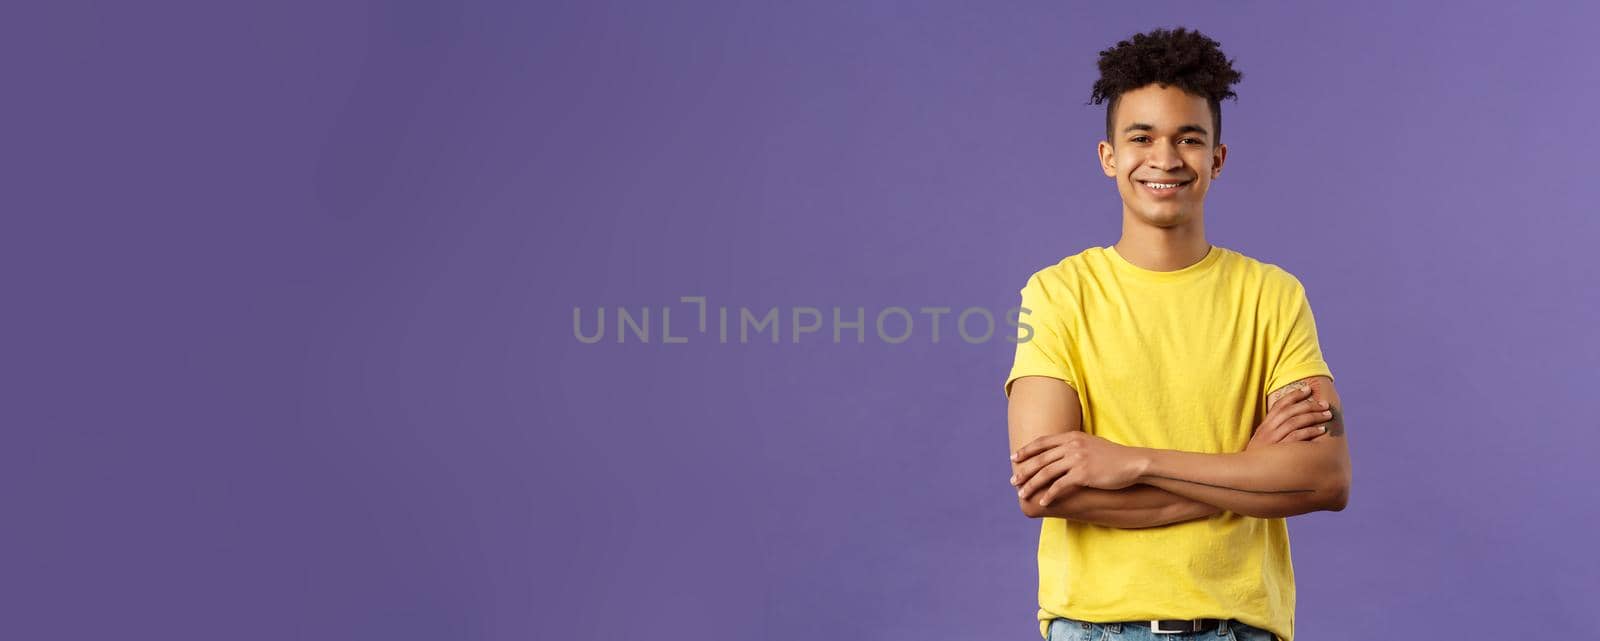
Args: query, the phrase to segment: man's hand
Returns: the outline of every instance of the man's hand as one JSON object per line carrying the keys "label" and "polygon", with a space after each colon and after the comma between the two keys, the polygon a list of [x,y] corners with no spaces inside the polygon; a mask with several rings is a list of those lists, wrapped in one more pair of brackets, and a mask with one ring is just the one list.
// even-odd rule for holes
{"label": "man's hand", "polygon": [[1019,467],[1011,482],[1019,488],[1019,497],[1032,501],[1033,494],[1043,491],[1036,501],[1039,505],[1047,505],[1053,500],[1079,487],[1090,487],[1115,491],[1130,486],[1143,472],[1144,458],[1139,455],[1140,449],[1119,444],[1077,430],[1039,437],[1011,456]]}
{"label": "man's hand", "polygon": [[1249,450],[1276,443],[1311,440],[1325,433],[1325,424],[1332,418],[1327,403],[1313,400],[1311,384],[1306,383],[1293,388],[1278,398],[1273,400],[1266,417],[1256,429],[1245,449]]}

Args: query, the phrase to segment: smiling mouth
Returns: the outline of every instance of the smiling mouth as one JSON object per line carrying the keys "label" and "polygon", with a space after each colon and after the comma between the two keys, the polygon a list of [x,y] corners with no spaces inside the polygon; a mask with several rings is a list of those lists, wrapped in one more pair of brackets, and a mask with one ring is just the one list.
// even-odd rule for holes
{"label": "smiling mouth", "polygon": [[1144,189],[1156,198],[1169,197],[1175,195],[1185,189],[1189,189],[1190,182],[1194,182],[1194,178],[1188,181],[1176,182],[1134,181],[1144,186]]}
{"label": "smiling mouth", "polygon": [[1160,192],[1173,191],[1178,190],[1194,181],[1191,180],[1179,182],[1171,182],[1137,181],[1154,191]]}

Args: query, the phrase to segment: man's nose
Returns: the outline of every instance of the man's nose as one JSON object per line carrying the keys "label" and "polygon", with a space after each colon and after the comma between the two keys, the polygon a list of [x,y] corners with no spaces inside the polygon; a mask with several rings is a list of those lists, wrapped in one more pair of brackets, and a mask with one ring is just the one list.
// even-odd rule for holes
{"label": "man's nose", "polygon": [[1157,145],[1153,147],[1149,161],[1150,165],[1154,168],[1167,171],[1181,167],[1183,163],[1181,155],[1171,145]]}

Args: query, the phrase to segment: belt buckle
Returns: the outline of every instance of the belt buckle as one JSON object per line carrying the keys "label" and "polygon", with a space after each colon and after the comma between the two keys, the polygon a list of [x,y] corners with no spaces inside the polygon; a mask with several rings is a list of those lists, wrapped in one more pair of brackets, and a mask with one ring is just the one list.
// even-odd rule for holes
{"label": "belt buckle", "polygon": [[1193,620],[1188,621],[1189,626],[1189,630],[1163,630],[1160,626],[1161,620],[1150,620],[1151,633],[1156,634],[1182,634],[1190,632],[1196,627]]}

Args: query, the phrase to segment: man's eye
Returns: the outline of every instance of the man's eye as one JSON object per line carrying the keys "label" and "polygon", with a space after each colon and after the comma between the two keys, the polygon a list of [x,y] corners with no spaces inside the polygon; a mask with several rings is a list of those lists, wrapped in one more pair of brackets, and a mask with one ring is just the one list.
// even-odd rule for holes
{"label": "man's eye", "polygon": [[1137,136],[1131,139],[1132,142],[1144,142],[1148,140],[1148,137],[1144,136]]}
{"label": "man's eye", "polygon": [[1187,138],[1180,141],[1181,142],[1188,142],[1196,144],[1200,144],[1200,140],[1192,138]]}

